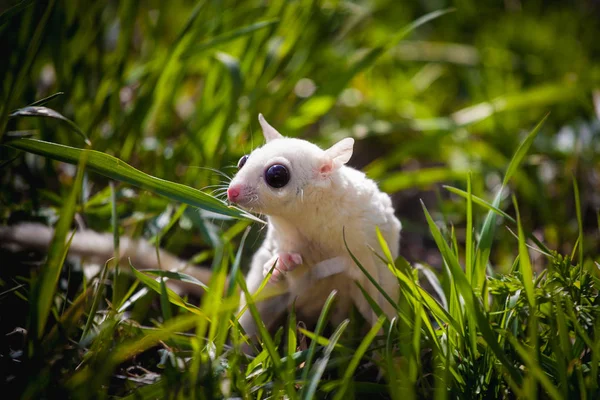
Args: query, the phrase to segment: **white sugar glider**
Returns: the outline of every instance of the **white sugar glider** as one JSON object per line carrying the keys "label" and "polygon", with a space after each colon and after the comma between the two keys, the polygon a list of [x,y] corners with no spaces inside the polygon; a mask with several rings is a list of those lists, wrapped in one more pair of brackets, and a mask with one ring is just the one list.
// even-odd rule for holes
{"label": "white sugar glider", "polygon": [[[397,314],[394,308],[381,294],[351,258],[348,249],[394,301],[398,301],[399,291],[398,282],[386,265],[372,251],[382,252],[376,233],[378,226],[395,260],[398,255],[401,224],[395,216],[390,197],[379,190],[375,182],[359,171],[345,165],[352,157],[354,140],[347,137],[326,150],[304,140],[284,137],[259,114],[266,144],[240,159],[237,173],[229,184],[227,194],[229,201],[251,212],[258,212],[267,216],[268,224],[266,238],[254,256],[246,280],[250,294],[256,291],[269,271],[273,270],[272,279],[276,284],[285,286],[285,294],[256,303],[262,319],[269,329],[294,302],[297,313],[307,321],[315,323],[327,297],[335,288],[338,292],[331,319],[336,325],[349,315],[351,305],[355,305],[368,322],[374,323],[377,317],[365,297],[354,281],[358,281],[390,319]],[[256,328],[250,312],[246,311],[239,322],[250,337],[256,334]]]}
{"label": "white sugar glider", "polygon": [[[284,288],[285,294],[255,303],[266,326],[271,329],[293,302],[299,317],[309,323],[315,323],[326,299],[334,288],[338,293],[331,322],[338,323],[348,316],[353,303],[369,322],[374,322],[375,314],[354,281],[358,281],[391,319],[395,314],[394,309],[375,288],[350,257],[343,240],[344,231],[348,247],[370,274],[395,301],[398,297],[398,282],[384,263],[372,253],[380,249],[376,234],[376,226],[380,229],[395,259],[398,254],[401,224],[395,216],[389,196],[381,192],[375,183],[359,171],[344,165],[351,159],[354,140],[347,137],[325,151],[304,140],[283,137],[260,116],[259,118],[267,144],[240,159],[238,172],[230,183],[227,194],[230,201],[252,212],[260,212],[268,217],[267,237],[253,258],[247,278],[248,289],[254,293],[277,260],[272,279]],[[192,265],[161,249],[157,260],[155,247],[143,239],[137,240],[121,237],[120,260],[126,264],[128,259],[138,269],[163,269],[184,271],[207,284],[212,272],[208,269]],[[0,245],[18,248],[47,249],[53,235],[53,229],[41,224],[23,223],[17,225],[0,227]],[[112,235],[80,229],[74,236],[69,251],[70,256],[84,257],[102,266],[114,254]],[[250,336],[256,334],[256,328],[249,312],[245,312],[239,321]],[[182,282],[170,280],[169,284],[176,289],[201,294],[200,287]]]}

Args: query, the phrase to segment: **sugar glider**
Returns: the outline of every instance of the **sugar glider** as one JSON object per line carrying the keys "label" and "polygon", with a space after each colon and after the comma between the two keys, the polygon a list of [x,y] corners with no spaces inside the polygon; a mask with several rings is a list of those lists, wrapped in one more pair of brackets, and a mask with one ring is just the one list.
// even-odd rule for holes
{"label": "sugar glider", "polygon": [[[304,140],[283,137],[259,115],[259,119],[267,144],[240,159],[237,173],[228,186],[228,200],[252,212],[259,212],[267,216],[268,224],[266,238],[253,258],[247,278],[247,285],[251,293],[255,292],[268,272],[276,265],[271,280],[283,290],[283,295],[255,303],[267,328],[272,328],[293,302],[299,317],[310,323],[315,323],[326,299],[334,288],[338,293],[332,316],[333,323],[339,322],[348,316],[351,306],[355,305],[368,322],[374,322],[375,314],[354,281],[361,284],[390,318],[396,314],[390,303],[386,301],[352,260],[344,242],[344,232],[348,247],[370,274],[395,301],[398,297],[398,283],[386,265],[372,253],[381,249],[376,234],[376,226],[380,229],[395,259],[398,255],[401,224],[395,216],[389,196],[381,192],[374,181],[367,178],[364,173],[345,165],[352,156],[354,140],[350,138],[343,139],[326,150]],[[159,264],[154,246],[145,241],[121,238],[120,254],[123,261],[129,259],[136,268],[182,269],[203,282],[208,282],[211,270],[191,265],[161,249]],[[69,254],[93,259],[101,265],[113,256],[113,240],[111,234],[101,234],[88,230],[80,230],[74,235]],[[43,225],[25,223],[14,226],[0,228],[0,245],[13,245],[46,249],[52,238],[52,229]],[[256,335],[256,328],[249,312],[245,312],[239,321],[248,334]],[[172,281],[175,285],[184,286],[184,290],[199,291],[200,287]]]}
{"label": "sugar glider", "polygon": [[[227,192],[228,200],[251,212],[258,212],[267,216],[268,224],[266,238],[254,256],[246,279],[250,294],[256,291],[269,271],[273,270],[273,283],[285,286],[285,294],[257,303],[261,317],[269,329],[294,301],[299,316],[315,322],[326,299],[333,289],[339,292],[332,316],[332,323],[340,322],[348,316],[351,306],[355,305],[368,322],[374,323],[376,315],[355,282],[359,283],[391,319],[396,313],[394,307],[386,300],[351,258],[348,249],[394,301],[398,300],[399,290],[397,281],[386,265],[372,251],[382,251],[375,231],[378,226],[395,259],[398,255],[401,224],[395,216],[390,197],[379,190],[375,182],[359,171],[345,165],[352,157],[354,140],[347,137],[325,150],[307,141],[283,136],[260,115],[258,116],[267,143],[239,160],[238,171],[230,183]],[[246,311],[239,320],[248,335],[256,335],[256,328],[250,313]]]}

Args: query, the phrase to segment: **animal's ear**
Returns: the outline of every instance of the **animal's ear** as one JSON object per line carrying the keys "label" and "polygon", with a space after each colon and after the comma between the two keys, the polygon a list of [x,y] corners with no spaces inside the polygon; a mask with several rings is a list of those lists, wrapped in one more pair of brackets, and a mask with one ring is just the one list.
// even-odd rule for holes
{"label": "animal's ear", "polygon": [[266,121],[262,114],[259,114],[258,118],[263,131],[263,135],[264,135],[266,142],[276,139],[284,137],[274,128]]}
{"label": "animal's ear", "polygon": [[325,175],[338,169],[349,161],[353,153],[354,138],[344,138],[325,151],[326,156],[319,170],[321,175]]}

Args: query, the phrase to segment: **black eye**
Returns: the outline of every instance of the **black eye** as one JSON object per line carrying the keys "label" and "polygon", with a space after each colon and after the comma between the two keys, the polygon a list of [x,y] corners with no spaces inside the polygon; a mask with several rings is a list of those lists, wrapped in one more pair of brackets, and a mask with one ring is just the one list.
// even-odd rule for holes
{"label": "black eye", "polygon": [[265,178],[268,185],[274,188],[280,188],[284,186],[289,182],[290,178],[288,170],[285,166],[279,164],[275,164],[268,168],[265,173]]}
{"label": "black eye", "polygon": [[241,169],[245,164],[248,158],[248,155],[243,155],[239,160],[237,165],[238,169]]}

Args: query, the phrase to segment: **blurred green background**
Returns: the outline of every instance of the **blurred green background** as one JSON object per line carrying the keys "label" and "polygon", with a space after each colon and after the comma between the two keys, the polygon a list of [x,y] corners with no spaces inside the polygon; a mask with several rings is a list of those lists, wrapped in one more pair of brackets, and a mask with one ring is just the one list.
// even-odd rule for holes
{"label": "blurred green background", "polygon": [[[600,206],[600,1],[445,1],[441,0],[401,1],[100,1],[4,1],[2,12],[19,3],[0,19],[0,94],[0,130],[6,137],[32,133],[41,139],[83,148],[84,141],[56,119],[9,118],[9,112],[60,91],[65,93],[46,104],[76,123],[90,137],[93,149],[109,153],[152,175],[210,191],[225,179],[207,167],[233,175],[238,158],[263,143],[256,115],[260,112],[285,135],[307,139],[325,146],[347,135],[358,139],[352,165],[363,169],[392,196],[404,227],[401,251],[409,260],[438,264],[418,200],[422,198],[435,217],[455,226],[459,240],[464,237],[464,202],[443,189],[442,183],[464,188],[468,171],[473,173],[473,193],[490,201],[501,182],[502,174],[522,137],[550,111],[550,115],[514,183],[525,226],[541,237],[549,247],[570,252],[578,235],[571,179],[577,177],[581,192],[588,254],[598,254],[597,214]],[[32,218],[53,219],[74,178],[74,167],[2,148],[0,215],[3,223]],[[120,185],[119,214],[125,235],[147,235],[160,230],[176,210],[167,199]],[[230,223],[189,209],[162,245],[184,257],[214,246]],[[106,178],[91,174],[84,189],[85,207],[79,210],[85,225],[101,231],[110,229],[110,201]],[[508,230],[500,229],[492,261],[498,269],[509,267],[517,242]],[[454,8],[412,30],[406,28],[424,14]],[[510,198],[502,203],[510,213]]]}

